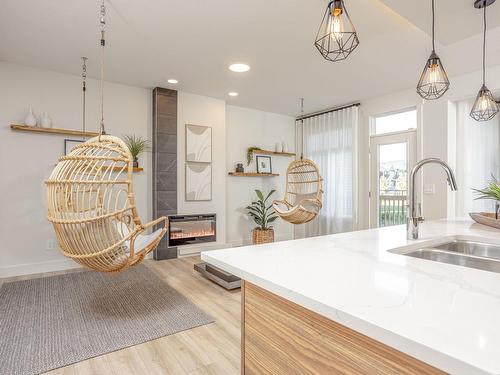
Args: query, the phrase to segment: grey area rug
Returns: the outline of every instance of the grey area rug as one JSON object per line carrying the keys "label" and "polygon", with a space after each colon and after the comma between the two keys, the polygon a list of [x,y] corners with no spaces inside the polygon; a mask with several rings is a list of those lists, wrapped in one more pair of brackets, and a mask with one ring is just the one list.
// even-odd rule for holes
{"label": "grey area rug", "polygon": [[0,374],[37,374],[140,343],[213,322],[213,319],[177,291],[163,281],[144,265],[140,265],[118,274],[106,274],[88,271],[2,284],[0,291]]}

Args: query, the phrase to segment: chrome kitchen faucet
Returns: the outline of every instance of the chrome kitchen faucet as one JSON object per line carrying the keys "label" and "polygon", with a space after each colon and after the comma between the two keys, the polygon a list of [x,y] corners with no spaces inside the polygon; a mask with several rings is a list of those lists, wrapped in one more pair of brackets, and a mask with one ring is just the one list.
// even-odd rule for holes
{"label": "chrome kitchen faucet", "polygon": [[418,211],[416,207],[415,189],[416,181],[416,174],[425,164],[434,163],[441,165],[447,174],[447,181],[452,191],[457,191],[457,186],[454,174],[452,170],[447,163],[440,159],[436,158],[427,158],[418,162],[413,168],[410,174],[409,183],[409,206],[407,222],[407,239],[419,239],[419,226],[420,222],[424,221],[421,211],[421,203],[418,204]]}

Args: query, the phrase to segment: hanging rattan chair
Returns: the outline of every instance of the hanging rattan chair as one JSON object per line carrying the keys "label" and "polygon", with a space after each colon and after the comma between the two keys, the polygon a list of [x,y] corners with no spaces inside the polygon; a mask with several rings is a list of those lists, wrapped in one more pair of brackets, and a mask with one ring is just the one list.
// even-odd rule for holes
{"label": "hanging rattan chair", "polygon": [[293,224],[301,224],[306,223],[314,219],[319,213],[322,207],[322,179],[318,168],[314,162],[308,159],[301,159],[292,162],[287,168],[286,181],[286,190],[284,200],[277,200],[273,202],[273,207],[278,215],[284,220]]}
{"label": "hanging rattan chair", "polygon": [[[48,220],[53,224],[61,251],[64,255],[89,268],[104,272],[115,272],[122,271],[142,261],[147,254],[156,248],[167,230],[166,217],[162,217],[146,224],[142,224],[135,205],[132,180],[132,157],[125,143],[117,137],[104,135],[93,138],[73,148],[69,155],[61,157],[47,182]],[[160,228],[150,234],[145,234],[147,230],[161,224]]]}

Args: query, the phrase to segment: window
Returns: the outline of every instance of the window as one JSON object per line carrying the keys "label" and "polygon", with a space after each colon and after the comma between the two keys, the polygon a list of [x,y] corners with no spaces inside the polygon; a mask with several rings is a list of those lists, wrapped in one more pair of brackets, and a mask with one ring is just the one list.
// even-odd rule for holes
{"label": "window", "polygon": [[397,132],[409,130],[417,128],[417,112],[415,108],[407,110],[401,111],[396,113],[386,114],[375,117],[374,122],[374,134],[377,135],[381,134]]}

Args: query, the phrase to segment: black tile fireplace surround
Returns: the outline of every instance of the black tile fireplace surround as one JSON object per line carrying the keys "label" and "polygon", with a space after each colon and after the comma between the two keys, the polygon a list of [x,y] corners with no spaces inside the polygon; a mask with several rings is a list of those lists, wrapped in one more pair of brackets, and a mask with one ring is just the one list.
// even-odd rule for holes
{"label": "black tile fireplace surround", "polygon": [[[152,106],[152,143],[153,161],[152,170],[153,174],[152,195],[153,218],[177,214],[177,101],[177,91],[157,87],[153,91]],[[177,249],[174,247],[169,247],[167,235],[165,235],[157,248],[154,252],[154,259],[159,260],[169,259],[177,257]]]}
{"label": "black tile fireplace surround", "polygon": [[216,241],[216,214],[197,214],[193,215],[171,215],[168,217],[169,221],[168,235],[168,247],[175,247],[185,245],[196,244]]}

